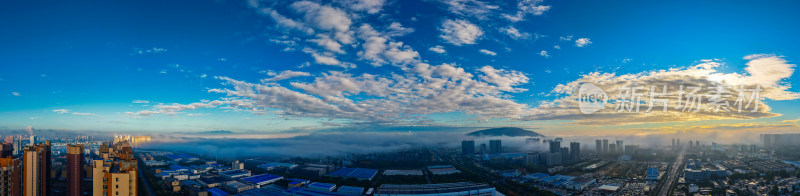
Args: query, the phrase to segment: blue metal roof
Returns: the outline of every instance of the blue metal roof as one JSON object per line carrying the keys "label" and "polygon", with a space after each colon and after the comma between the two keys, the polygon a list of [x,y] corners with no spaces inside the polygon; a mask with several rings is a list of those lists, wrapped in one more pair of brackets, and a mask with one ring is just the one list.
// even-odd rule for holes
{"label": "blue metal roof", "polygon": [[205,190],[210,192],[212,196],[225,196],[230,195],[230,194],[218,188],[210,188]]}
{"label": "blue metal roof", "polygon": [[283,177],[275,175],[269,174],[261,174],[263,175],[259,175],[243,178],[242,180],[257,184],[262,182],[269,181],[281,178]]}
{"label": "blue metal roof", "polygon": [[226,171],[220,172],[220,174],[235,175],[242,174],[247,174],[248,172],[241,170],[230,170]]}
{"label": "blue metal roof", "polygon": [[336,176],[348,178],[368,179],[373,177],[377,174],[378,170],[374,169],[354,168],[342,168],[340,169],[335,171],[328,175],[332,176]]}
{"label": "blue metal roof", "polygon": [[190,168],[185,166],[179,165],[170,165],[170,167],[169,165],[170,169],[175,170],[179,170],[184,169],[189,170]]}
{"label": "blue metal roof", "polygon": [[537,179],[550,176],[551,175],[547,174],[538,172],[536,173],[525,176],[526,178]]}
{"label": "blue metal roof", "polygon": [[335,184],[326,183],[322,183],[316,182],[309,185],[308,186],[312,188],[316,188],[327,189],[325,190],[330,189],[336,186]]}

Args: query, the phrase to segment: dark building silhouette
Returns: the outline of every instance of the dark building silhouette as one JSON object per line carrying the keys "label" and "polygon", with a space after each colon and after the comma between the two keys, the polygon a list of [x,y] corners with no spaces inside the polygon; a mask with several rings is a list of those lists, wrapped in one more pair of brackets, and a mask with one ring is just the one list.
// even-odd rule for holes
{"label": "dark building silhouette", "polygon": [[81,186],[83,170],[83,160],[84,162],[83,152],[84,146],[80,144],[73,145],[71,144],[67,146],[67,196],[81,196]]}
{"label": "dark building silhouette", "polygon": [[475,142],[472,140],[466,140],[462,141],[462,154],[467,155],[471,155],[475,154]]}
{"label": "dark building silhouette", "polygon": [[554,140],[549,142],[549,152],[552,153],[559,153],[561,148],[560,141],[556,141]]}
{"label": "dark building silhouette", "polygon": [[4,143],[0,144],[0,157],[4,158],[9,156],[13,156],[13,147],[12,143]]}
{"label": "dark building silhouette", "polygon": [[495,154],[502,153],[502,149],[501,140],[490,140],[489,145],[490,150],[490,154]]}
{"label": "dark building silhouette", "polygon": [[570,145],[570,159],[572,162],[576,162],[580,161],[580,157],[579,159],[580,153],[580,143],[578,142],[571,142]]}

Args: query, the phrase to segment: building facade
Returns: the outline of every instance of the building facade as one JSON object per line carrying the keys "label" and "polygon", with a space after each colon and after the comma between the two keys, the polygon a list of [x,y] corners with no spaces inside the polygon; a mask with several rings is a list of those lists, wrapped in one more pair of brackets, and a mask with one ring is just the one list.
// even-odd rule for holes
{"label": "building facade", "polygon": [[138,175],[137,160],[133,157],[132,149],[127,141],[123,140],[121,142],[117,142],[112,146],[103,145],[100,152],[102,159],[98,160],[93,160],[93,170],[92,174],[93,182],[93,195],[98,196],[111,196],[122,195],[133,196],[137,195],[137,173]]}
{"label": "building facade", "polygon": [[73,145],[71,144],[67,146],[67,196],[81,196],[81,186],[83,170],[83,164],[84,158],[83,156],[84,146],[80,144]]}
{"label": "building facade", "polygon": [[49,195],[50,187],[50,178],[51,165],[50,167],[51,159],[51,145],[48,140],[44,143],[26,147],[24,151],[24,166],[23,189],[24,196],[45,196]]}
{"label": "building facade", "polygon": [[0,195],[8,195],[17,196],[21,195],[22,185],[22,179],[20,174],[23,172],[23,166],[22,161],[18,158],[8,157],[0,158]]}

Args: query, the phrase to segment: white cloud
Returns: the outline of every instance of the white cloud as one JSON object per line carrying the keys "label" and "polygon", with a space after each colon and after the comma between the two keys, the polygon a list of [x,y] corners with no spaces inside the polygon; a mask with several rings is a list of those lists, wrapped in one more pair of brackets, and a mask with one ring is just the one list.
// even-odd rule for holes
{"label": "white cloud", "polygon": [[133,100],[132,103],[141,104],[146,104],[151,102],[147,100],[146,100]]}
{"label": "white cloud", "polygon": [[[288,117],[304,117],[330,119],[347,119],[355,122],[378,123],[410,123],[417,124],[426,121],[424,115],[437,113],[460,112],[480,118],[515,118],[528,106],[509,99],[505,92],[517,92],[526,90],[517,86],[527,82],[528,78],[519,72],[488,67],[482,68],[480,78],[450,64],[432,65],[418,63],[406,69],[405,75],[393,74],[389,76],[381,76],[368,74],[354,75],[342,72],[331,71],[315,78],[313,82],[290,82],[291,88],[284,87],[279,84],[269,82],[251,83],[224,77],[216,77],[232,88],[226,89],[212,89],[208,92],[222,93],[227,96],[221,100],[188,104],[157,105],[152,109],[126,113],[135,118],[147,117],[156,114],[173,115],[181,111],[204,108],[222,107],[239,109],[245,111],[262,112],[266,111]],[[231,105],[230,101],[240,101],[235,105]]]}
{"label": "white cloud", "polygon": [[576,40],[575,41],[575,45],[578,47],[583,47],[588,45],[592,43],[589,38],[580,38]]}
{"label": "white cloud", "polygon": [[186,104],[179,104],[175,103],[171,104],[159,104],[148,110],[143,110],[136,112],[126,112],[126,114],[134,118],[141,118],[151,116],[157,114],[171,115],[175,115],[182,111],[188,110],[192,110],[206,108],[214,108],[218,107],[222,105],[229,105],[236,106],[252,104],[246,101],[229,99],[224,100],[204,101],[194,103]]}
{"label": "white cloud", "polygon": [[441,1],[448,6],[448,10],[452,13],[457,14],[462,16],[475,17],[482,20],[487,18],[487,14],[488,15],[499,9],[499,6],[489,4],[485,2],[477,0],[445,0]]}
{"label": "white cloud", "polygon": [[483,31],[477,26],[467,21],[463,20],[451,20],[449,19],[444,21],[440,29],[441,33],[440,37],[445,40],[445,41],[454,45],[460,46],[464,44],[471,45],[483,35]]}
{"label": "white cloud", "polygon": [[329,52],[319,52],[316,50],[309,48],[304,48],[302,51],[308,54],[312,55],[312,56],[317,64],[336,66],[344,68],[355,68],[355,65],[346,63],[344,63],[336,59],[335,55]]}
{"label": "white cloud", "polygon": [[511,38],[519,40],[520,39],[530,39],[532,34],[524,32],[520,32],[519,30],[512,26],[507,26],[509,27],[504,27],[500,28],[500,31],[511,37]]}
{"label": "white cloud", "polygon": [[786,60],[780,57],[772,55],[759,54],[757,55],[749,55],[743,58],[750,61],[746,63],[747,67],[744,69],[752,76],[748,77],[749,81],[761,84],[776,84],[780,81],[789,77],[793,74],[795,65],[793,64],[788,64]]}
{"label": "white cloud", "polygon": [[309,35],[314,34],[314,30],[303,23],[286,17],[282,15],[276,11],[269,8],[260,8],[260,13],[267,15],[275,21],[277,26],[283,29],[299,31],[305,34]]}
{"label": "white cloud", "polygon": [[404,36],[408,34],[412,33],[416,30],[412,29],[414,28],[404,27],[401,23],[397,22],[393,22],[386,28],[387,30],[386,35],[390,37]]}
{"label": "white cloud", "polygon": [[[791,100],[800,99],[800,93],[789,91],[789,86],[781,81],[792,76],[794,64],[789,64],[783,58],[769,55],[762,55],[757,57],[749,55],[745,74],[733,73],[721,73],[717,70],[723,64],[713,61],[704,61],[699,64],[686,68],[675,68],[664,70],[656,70],[639,73],[619,75],[612,73],[606,73],[594,72],[583,75],[577,80],[564,84],[557,85],[551,92],[560,97],[552,101],[544,101],[537,107],[529,111],[527,116],[521,118],[528,120],[572,120],[574,124],[589,125],[613,125],[636,124],[656,122],[679,122],[705,120],[740,119],[749,119],[773,117],[781,115],[770,112],[772,108],[765,103],[763,99],[778,100]],[[645,112],[650,106],[646,104],[630,108],[641,112],[618,111],[617,104],[609,103],[601,111],[588,115],[581,114],[578,108],[577,89],[584,83],[591,83],[606,91],[610,100],[617,100],[620,87],[633,86],[640,86],[644,96],[642,102],[649,103],[649,93],[652,87],[656,87],[655,92],[663,92],[663,86],[667,84],[667,95],[658,95],[657,99],[668,99],[667,112],[663,112],[663,103],[654,103],[653,112]],[[723,86],[730,97],[724,98],[721,103],[727,102],[730,107],[728,112],[723,109],[717,110],[709,104],[712,92],[718,86]],[[743,105],[752,102],[749,106],[743,106],[741,113],[735,104],[739,96],[737,89],[742,85],[747,89],[753,89],[758,84],[762,90],[759,94],[758,104],[752,100],[751,91],[744,95]],[[702,102],[700,107],[689,107],[686,103],[686,97],[690,87],[701,87],[695,94],[702,95]],[[763,74],[769,73],[777,77],[768,79]],[[678,103],[678,99],[684,99],[683,105]],[[680,92],[682,84],[684,89]]]}
{"label": "white cloud", "polygon": [[525,16],[529,14],[536,15],[534,16],[542,15],[552,7],[548,5],[540,5],[544,0],[519,0],[517,4],[518,11],[514,15],[506,14],[502,14],[505,18],[512,22],[517,22],[525,20]]}
{"label": "white cloud", "polygon": [[566,36],[561,36],[560,35],[559,40],[564,41],[570,41],[574,38],[573,37],[572,35],[568,35]]}
{"label": "white cloud", "polygon": [[66,109],[55,109],[57,110],[52,110],[52,111],[57,113],[58,114],[65,114],[70,112],[70,110]]}
{"label": "white cloud", "polygon": [[530,79],[521,72],[517,71],[500,69],[496,69],[490,66],[485,66],[478,70],[484,73],[481,79],[489,83],[497,85],[500,90],[504,91],[517,92],[526,91],[526,89],[519,88],[515,88],[515,86],[526,84]]}
{"label": "white cloud", "polygon": [[495,52],[484,49],[480,49],[479,51],[484,54],[492,56],[496,56],[498,54],[496,53]]}
{"label": "white cloud", "polygon": [[443,46],[439,45],[435,45],[437,46],[430,47],[429,50],[430,51],[441,54],[446,53],[446,51]]}
{"label": "white cloud", "polygon": [[264,82],[271,82],[283,80],[296,77],[309,76],[311,76],[311,74],[306,72],[302,72],[289,70],[286,70],[279,73],[270,72],[267,74],[274,77],[270,78],[261,80]]}
{"label": "white cloud", "polygon": [[14,96],[20,96],[22,95],[18,92],[12,92],[10,93]]}
{"label": "white cloud", "polygon": [[131,55],[137,55],[150,54],[154,54],[163,53],[167,51],[167,49],[155,47],[147,49],[137,48],[133,48],[133,53],[132,51]]}
{"label": "white cloud", "polygon": [[553,48],[559,50],[561,49],[560,45],[554,45]]}
{"label": "white cloud", "polygon": [[376,14],[380,12],[383,8],[386,2],[386,0],[336,0],[333,2],[335,2],[347,8],[348,9],[355,11],[361,11],[366,12],[370,14]]}
{"label": "white cloud", "polygon": [[[51,111],[58,113],[56,114],[70,114],[70,113],[71,111],[72,110],[64,109],[56,109]],[[73,115],[90,116],[96,116],[96,114],[92,113],[86,113],[76,112],[72,112],[71,114]]]}
{"label": "white cloud", "polygon": [[328,51],[342,54],[346,52],[340,48],[343,46],[338,42],[334,40],[327,35],[322,34],[318,34],[316,39],[309,39],[308,41],[316,44],[320,47]]}
{"label": "white cloud", "polygon": [[550,57],[550,56],[547,51],[543,50],[539,52],[539,55],[545,57]]}
{"label": "white cloud", "polygon": [[305,23],[317,29],[340,32],[344,32],[348,31],[352,21],[345,12],[340,9],[310,1],[299,1],[291,4],[290,7],[296,12],[304,15],[304,19]]}
{"label": "white cloud", "polygon": [[382,34],[374,29],[374,28],[366,23],[358,28],[359,39],[365,42],[361,45],[363,50],[358,52],[358,54],[361,59],[370,61],[373,66],[380,66],[389,63],[396,65],[404,65],[418,61],[420,54],[409,46],[403,44],[403,42],[397,42],[391,41],[391,38],[387,35]]}

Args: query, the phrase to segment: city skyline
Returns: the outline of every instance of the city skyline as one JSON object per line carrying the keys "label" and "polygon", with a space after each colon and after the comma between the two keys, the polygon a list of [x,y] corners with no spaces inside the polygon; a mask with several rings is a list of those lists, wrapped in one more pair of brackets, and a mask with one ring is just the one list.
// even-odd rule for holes
{"label": "city skyline", "polygon": [[[146,131],[160,133],[226,130],[249,133],[301,135],[319,131],[344,132],[348,130],[386,132],[471,130],[486,127],[522,127],[549,135],[641,135],[693,131],[741,133],[771,131],[780,133],[798,128],[798,93],[791,85],[799,82],[793,75],[800,49],[796,45],[800,28],[795,24],[779,22],[799,15],[791,10],[798,2],[718,5],[708,2],[646,4],[642,2],[587,2],[576,4],[554,1],[489,2],[477,1],[373,1],[277,2],[245,1],[223,2],[205,1],[188,3],[147,1],[88,3],[61,2],[37,6],[26,2],[10,2],[0,8],[2,19],[0,25],[12,27],[0,33],[0,62],[7,71],[0,73],[0,130],[20,130],[24,128],[107,131]],[[618,84],[640,83],[648,89],[654,80],[667,78],[673,92],[679,84],[711,87],[722,82],[731,85],[761,85],[761,107],[755,112],[615,113],[607,110],[587,115],[580,114],[573,101],[578,83],[593,82],[613,97]],[[683,10],[677,15],[669,10]]]}

